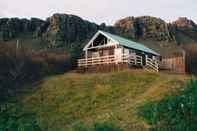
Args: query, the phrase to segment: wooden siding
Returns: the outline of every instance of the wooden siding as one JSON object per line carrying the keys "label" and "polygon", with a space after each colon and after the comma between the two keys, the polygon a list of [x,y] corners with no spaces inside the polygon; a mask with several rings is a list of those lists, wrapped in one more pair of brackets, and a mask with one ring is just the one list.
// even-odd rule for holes
{"label": "wooden siding", "polygon": [[163,58],[161,64],[160,69],[167,70],[169,70],[176,73],[186,73],[185,57],[184,55],[180,56],[176,56],[168,58]]}
{"label": "wooden siding", "polygon": [[[103,56],[114,55],[114,48],[116,47],[111,46],[113,47],[107,47],[99,49],[89,50],[88,53],[88,57],[96,57]],[[97,55],[98,56],[94,56],[95,52]]]}

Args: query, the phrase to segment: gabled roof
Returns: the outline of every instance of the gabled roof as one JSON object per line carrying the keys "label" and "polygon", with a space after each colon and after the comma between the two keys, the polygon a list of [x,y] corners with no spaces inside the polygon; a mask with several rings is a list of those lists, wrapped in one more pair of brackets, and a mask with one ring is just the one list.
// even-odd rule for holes
{"label": "gabled roof", "polygon": [[[122,46],[138,50],[143,51],[147,53],[150,53],[156,55],[161,55],[151,49],[140,43],[135,42],[119,36],[106,32],[102,31],[98,31],[96,35],[94,36],[90,42],[92,42],[94,38],[95,37],[99,35],[97,34],[102,34],[108,38]],[[84,49],[88,47],[89,45],[88,43]]]}

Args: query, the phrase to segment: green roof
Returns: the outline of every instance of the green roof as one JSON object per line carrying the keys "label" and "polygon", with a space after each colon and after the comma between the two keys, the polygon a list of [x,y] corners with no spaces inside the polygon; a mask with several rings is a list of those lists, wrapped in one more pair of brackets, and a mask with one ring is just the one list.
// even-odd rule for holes
{"label": "green roof", "polygon": [[102,31],[99,31],[109,37],[117,42],[121,45],[126,47],[131,48],[142,51],[156,55],[161,55],[151,49],[140,43],[135,42],[119,36],[106,32]]}

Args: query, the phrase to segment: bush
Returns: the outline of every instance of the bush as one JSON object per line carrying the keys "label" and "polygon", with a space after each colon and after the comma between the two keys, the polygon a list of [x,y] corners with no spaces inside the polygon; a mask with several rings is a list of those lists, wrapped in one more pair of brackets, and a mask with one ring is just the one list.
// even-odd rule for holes
{"label": "bush", "polygon": [[[27,113],[23,114],[25,113],[20,113],[16,111],[13,111],[9,112],[7,108],[5,109],[0,111],[0,130],[3,131],[41,131],[41,129],[38,124],[36,120],[35,114]],[[17,110],[19,109],[14,109]]]}
{"label": "bush", "polygon": [[98,123],[94,124],[90,131],[124,131],[122,129],[115,127],[111,124],[109,123]]}
{"label": "bush", "polygon": [[25,84],[34,82],[39,80],[48,75],[55,74],[63,73],[68,70],[71,69],[72,64],[70,62],[68,54],[65,52],[58,53],[45,51],[43,52],[34,52],[30,50],[26,49],[17,49],[10,47],[4,46],[0,46],[0,99],[0,104],[8,98],[13,95],[15,95],[16,91],[21,88]]}
{"label": "bush", "polygon": [[45,51],[41,52],[37,52],[32,54],[32,60],[36,62],[40,62],[44,65],[45,69],[44,73],[53,74],[60,74],[65,72],[66,71],[71,70],[73,65],[72,64],[68,54],[65,52],[54,52],[48,51]]}
{"label": "bush", "polygon": [[120,128],[116,127],[110,123],[96,123],[92,125],[89,127],[88,126],[81,123],[78,123],[72,127],[72,131],[124,131]]}
{"label": "bush", "polygon": [[197,120],[197,80],[191,80],[184,89],[184,90],[181,91],[179,95],[166,96],[160,101],[155,101],[147,102],[142,106],[140,106],[138,112],[139,116],[143,117],[148,123],[149,124],[153,126],[152,130],[160,130],[167,131],[171,130],[176,131],[196,131],[197,129],[197,124],[196,126]]}

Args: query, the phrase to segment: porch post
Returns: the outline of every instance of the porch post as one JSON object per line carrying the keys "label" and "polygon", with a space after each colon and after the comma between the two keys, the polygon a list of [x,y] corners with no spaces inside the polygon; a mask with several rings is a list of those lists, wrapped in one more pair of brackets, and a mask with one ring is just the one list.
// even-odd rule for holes
{"label": "porch post", "polygon": [[124,49],[125,48],[121,47],[121,64],[123,64],[124,51]]}
{"label": "porch post", "polygon": [[114,54],[115,60],[116,62],[114,63],[118,64],[116,53],[117,45],[115,45]]}
{"label": "porch post", "polygon": [[147,60],[148,56],[146,54],[145,56],[145,67],[147,64]]}
{"label": "porch post", "polygon": [[85,55],[86,67],[87,65],[88,54],[88,50],[85,51]]}
{"label": "porch post", "polygon": [[137,65],[137,57],[136,53],[134,57],[135,59],[135,65]]}

